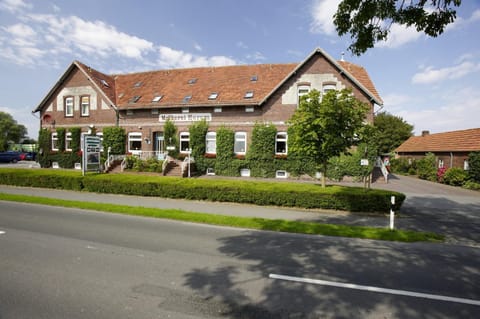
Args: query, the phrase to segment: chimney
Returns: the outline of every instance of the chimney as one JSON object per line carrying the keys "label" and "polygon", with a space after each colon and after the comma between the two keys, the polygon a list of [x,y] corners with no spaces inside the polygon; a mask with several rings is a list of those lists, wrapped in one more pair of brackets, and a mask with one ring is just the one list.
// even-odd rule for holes
{"label": "chimney", "polygon": [[431,133],[427,130],[426,130],[422,131],[422,132],[421,136],[423,137],[426,136],[427,136]]}

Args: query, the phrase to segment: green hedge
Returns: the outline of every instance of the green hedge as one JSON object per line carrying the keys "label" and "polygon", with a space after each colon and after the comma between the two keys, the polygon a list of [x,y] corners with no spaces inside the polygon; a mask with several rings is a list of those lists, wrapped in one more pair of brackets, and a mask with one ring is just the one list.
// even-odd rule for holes
{"label": "green hedge", "polygon": [[156,196],[166,198],[179,198],[195,200],[201,200],[231,202],[292,207],[344,210],[354,212],[376,212],[387,213],[390,208],[390,199],[392,195],[396,196],[395,211],[399,209],[405,199],[405,195],[400,193],[381,190],[364,190],[363,188],[336,186],[330,186],[324,189],[320,185],[278,182],[243,181],[233,180],[188,179],[172,177],[139,176],[131,174],[88,174],[84,177],[77,171],[14,169],[0,169],[0,183],[10,185],[81,190],[93,192],[135,195],[142,196]]}

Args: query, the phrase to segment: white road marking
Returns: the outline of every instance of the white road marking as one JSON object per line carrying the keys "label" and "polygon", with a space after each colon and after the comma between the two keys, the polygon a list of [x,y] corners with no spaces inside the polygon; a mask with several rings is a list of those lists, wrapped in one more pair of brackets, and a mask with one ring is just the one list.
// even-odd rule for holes
{"label": "white road marking", "polygon": [[5,234],[5,231],[0,231],[0,235]]}
{"label": "white road marking", "polygon": [[329,281],[306,278],[274,274],[269,274],[269,278],[290,281],[335,287],[353,289],[360,290],[397,295],[430,299],[451,302],[467,304],[478,306],[480,306],[480,300],[477,300],[461,298],[431,294],[400,290],[384,288],[370,286],[358,285],[350,283],[344,283]]}

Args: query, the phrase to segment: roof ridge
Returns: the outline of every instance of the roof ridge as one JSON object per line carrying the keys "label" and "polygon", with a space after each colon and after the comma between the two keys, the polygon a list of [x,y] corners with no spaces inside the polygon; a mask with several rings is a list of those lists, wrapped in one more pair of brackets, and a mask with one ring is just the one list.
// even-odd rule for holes
{"label": "roof ridge", "polygon": [[184,71],[197,70],[214,69],[218,69],[233,68],[242,67],[247,68],[245,67],[270,66],[279,66],[298,65],[300,62],[293,62],[289,63],[273,63],[251,64],[238,64],[234,65],[214,66],[187,67],[183,68],[155,69],[157,70],[142,71],[123,73],[110,74],[111,77],[118,76],[123,76],[136,75],[152,73],[163,72],[175,72]]}

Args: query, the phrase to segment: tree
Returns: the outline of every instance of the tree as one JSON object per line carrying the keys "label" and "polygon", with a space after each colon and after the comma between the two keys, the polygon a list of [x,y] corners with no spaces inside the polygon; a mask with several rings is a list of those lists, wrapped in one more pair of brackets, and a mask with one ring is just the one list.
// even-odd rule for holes
{"label": "tree", "polygon": [[293,152],[306,158],[312,158],[316,163],[318,168],[322,173],[322,187],[325,187],[326,172],[328,160],[332,157],[345,153],[355,142],[358,132],[363,125],[369,106],[359,101],[352,95],[350,90],[345,89],[341,91],[329,91],[320,100],[320,92],[314,89],[308,94],[301,97],[300,105],[288,123],[289,151]]}
{"label": "tree", "polygon": [[164,125],[164,135],[167,146],[167,147],[175,149],[172,149],[168,150],[168,155],[175,157],[179,154],[179,147],[177,135],[177,128],[175,124],[169,119],[168,118]]}
{"label": "tree", "polygon": [[26,137],[27,133],[27,128],[21,124],[17,123],[10,114],[4,112],[0,112],[0,152],[7,151],[9,143],[19,143]]}
{"label": "tree", "polygon": [[337,11],[334,16],[334,24],[339,35],[350,34],[353,42],[348,48],[354,55],[360,55],[370,48],[374,47],[375,43],[387,39],[392,24],[398,24],[408,26],[406,27],[414,26],[418,32],[423,31],[427,36],[436,37],[444,32],[445,27],[456,19],[456,12],[455,8],[460,6],[462,0],[412,0],[408,1],[402,0],[342,0],[339,5]]}
{"label": "tree", "polygon": [[468,157],[468,164],[469,166],[468,175],[471,180],[475,182],[480,183],[480,152],[478,151],[476,152],[471,152]]}
{"label": "tree", "polygon": [[374,125],[377,130],[376,144],[377,143],[380,153],[388,153],[394,150],[410,137],[413,135],[413,126],[409,124],[400,117],[399,116],[395,116],[386,112],[381,112],[375,116],[374,121]]}

